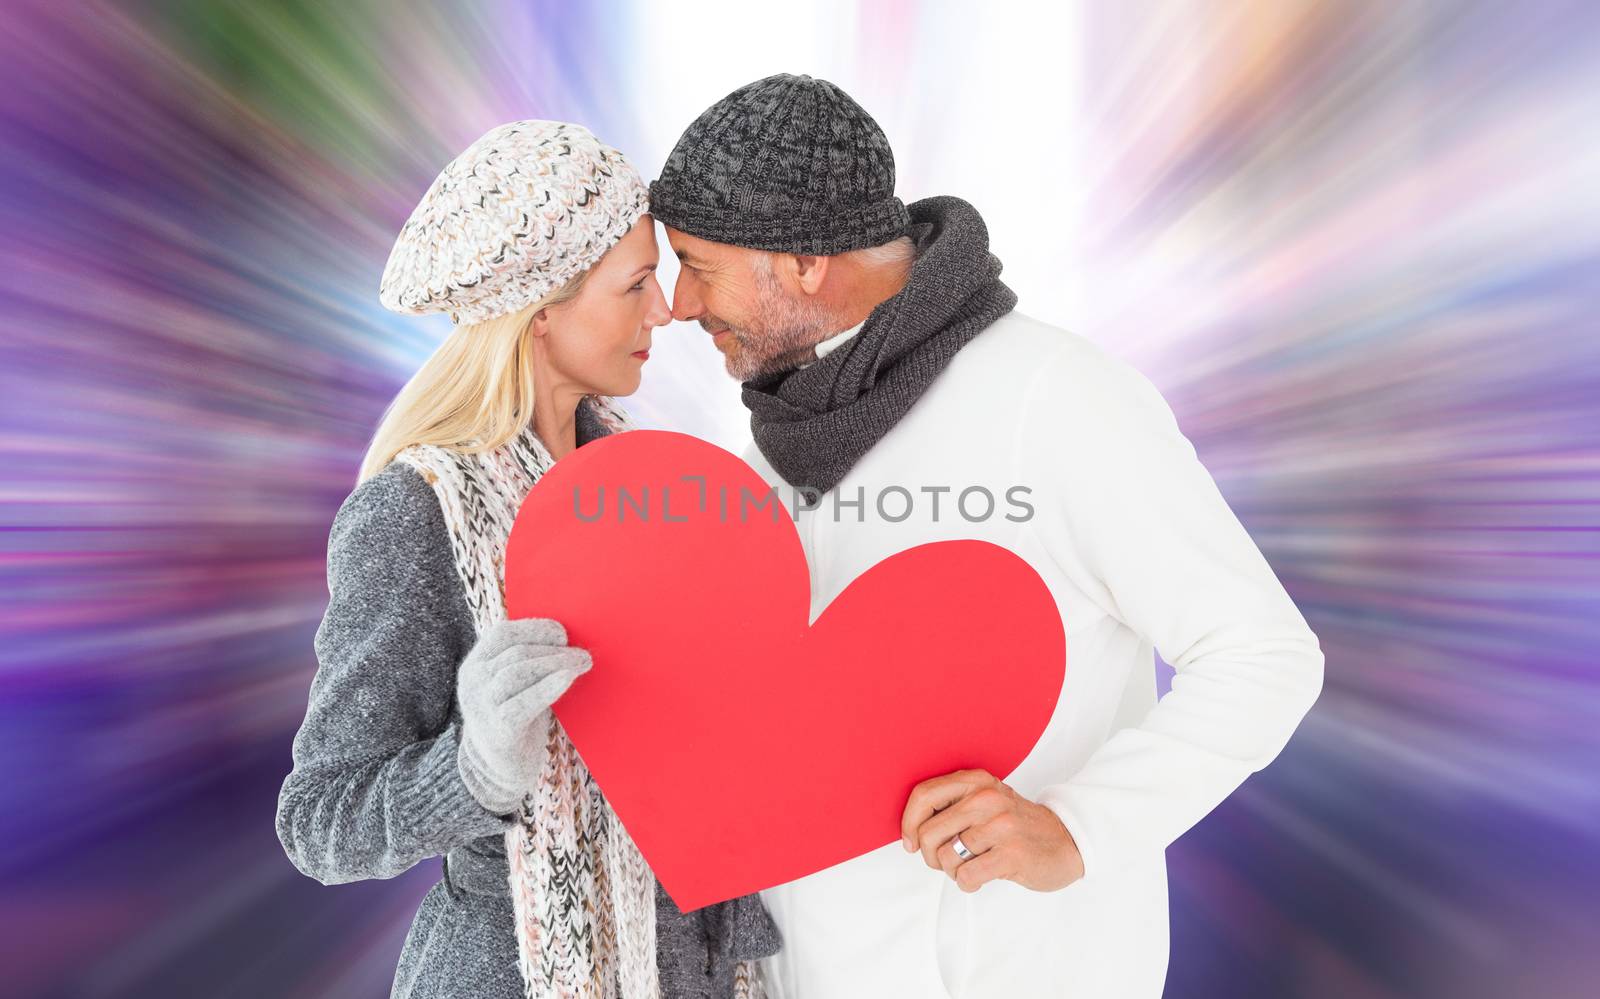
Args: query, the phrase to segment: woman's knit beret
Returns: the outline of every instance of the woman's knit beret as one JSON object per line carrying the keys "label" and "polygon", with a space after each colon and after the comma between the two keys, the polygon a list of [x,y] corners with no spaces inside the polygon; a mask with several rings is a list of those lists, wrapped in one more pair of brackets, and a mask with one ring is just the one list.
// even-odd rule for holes
{"label": "woman's knit beret", "polygon": [[633,165],[580,124],[524,119],[497,126],[470,145],[438,175],[404,225],[389,258],[380,283],[380,301],[387,309],[408,314],[447,312],[457,324],[474,323],[517,311],[540,300],[598,261],[648,209],[648,192]]}

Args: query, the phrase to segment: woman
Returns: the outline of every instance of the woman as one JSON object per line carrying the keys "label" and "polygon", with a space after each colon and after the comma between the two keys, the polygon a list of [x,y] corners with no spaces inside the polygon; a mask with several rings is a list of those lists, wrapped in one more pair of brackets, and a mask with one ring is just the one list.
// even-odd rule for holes
{"label": "woman", "polygon": [[390,405],[363,463],[360,482],[338,511],[329,537],[329,607],[315,638],[319,665],[277,809],[278,835],[295,867],[324,884],[396,876],[424,858],[443,855],[443,878],[426,893],[400,955],[394,997],[741,997],[762,995],[754,959],[777,951],[778,932],[756,894],[683,914],[664,893],[548,708],[591,664],[586,651],[569,647],[559,621],[505,619],[502,559],[514,513],[530,487],[558,458],[598,437],[628,429],[626,415],[611,399],[637,390],[654,328],[671,317],[654,274],[658,253],[645,187],[622,155],[576,124],[519,120],[491,130],[444,169],[405,224],[381,281],[380,300],[403,313],[449,312],[457,327]]}

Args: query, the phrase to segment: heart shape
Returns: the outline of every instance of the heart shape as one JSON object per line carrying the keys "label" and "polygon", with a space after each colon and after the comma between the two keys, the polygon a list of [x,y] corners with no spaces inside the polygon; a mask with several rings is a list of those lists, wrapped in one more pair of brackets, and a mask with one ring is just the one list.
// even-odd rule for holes
{"label": "heart shape", "polygon": [[510,617],[545,616],[563,622],[571,645],[590,650],[594,665],[554,704],[553,712],[666,891],[684,912],[809,875],[895,841],[908,795],[919,781],[964,768],[984,768],[1003,780],[1028,755],[1052,716],[1064,676],[1065,640],[1057,605],[1033,567],[1003,547],[977,540],[933,541],[896,553],[853,580],[811,625],[809,571],[793,520],[766,483],[736,455],[685,434],[640,429],[596,440],[570,453],[541,477],[519,510],[506,552],[506,597]]}

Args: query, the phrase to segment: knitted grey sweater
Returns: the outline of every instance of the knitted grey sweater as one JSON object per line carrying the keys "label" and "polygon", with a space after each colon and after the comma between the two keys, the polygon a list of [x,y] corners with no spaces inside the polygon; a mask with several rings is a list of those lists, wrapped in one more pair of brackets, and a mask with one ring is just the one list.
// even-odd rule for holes
{"label": "knitted grey sweater", "polygon": [[[456,763],[461,717],[455,698],[455,671],[477,637],[437,498],[416,470],[394,462],[355,489],[338,510],[329,536],[329,606],[314,641],[319,665],[311,685],[307,714],[292,743],[293,768],[279,792],[276,833],[296,869],[325,885],[396,876],[428,857],[443,856],[442,878],[426,893],[401,952],[392,997],[522,998],[503,835],[513,819],[490,812],[471,797]],[[717,999],[733,995],[733,969],[737,959],[772,953],[778,949],[777,929],[753,895],[684,915],[657,883],[657,956],[664,999]]]}

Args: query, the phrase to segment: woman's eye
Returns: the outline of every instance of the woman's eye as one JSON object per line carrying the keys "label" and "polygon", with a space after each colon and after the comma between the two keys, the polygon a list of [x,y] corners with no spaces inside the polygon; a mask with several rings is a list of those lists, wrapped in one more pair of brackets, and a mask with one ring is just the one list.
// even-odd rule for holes
{"label": "woman's eye", "polygon": [[646,279],[641,279],[639,282],[632,286],[629,290],[632,291],[641,291],[643,288]]}

